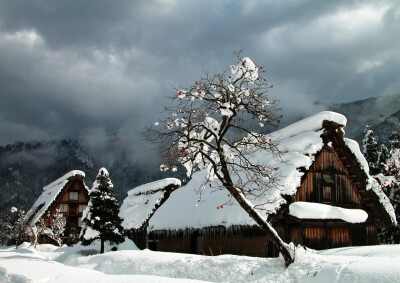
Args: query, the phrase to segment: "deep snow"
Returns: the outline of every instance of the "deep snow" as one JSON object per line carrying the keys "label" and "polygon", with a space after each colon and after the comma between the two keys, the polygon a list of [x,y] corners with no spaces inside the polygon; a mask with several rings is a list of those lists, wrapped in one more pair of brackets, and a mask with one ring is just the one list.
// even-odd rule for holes
{"label": "deep snow", "polygon": [[28,244],[22,245],[17,249],[6,247],[0,248],[0,282],[189,282],[203,281],[226,282],[398,282],[400,278],[400,245],[389,245],[341,248],[322,251],[306,250],[301,247],[296,250],[296,261],[286,269],[282,258],[260,258],[230,255],[208,256],[160,252],[145,250],[141,251],[136,249],[133,243],[128,241],[119,247],[119,251],[98,254],[98,247],[85,247],[79,246],[58,248],[51,245],[40,245],[35,249]]}

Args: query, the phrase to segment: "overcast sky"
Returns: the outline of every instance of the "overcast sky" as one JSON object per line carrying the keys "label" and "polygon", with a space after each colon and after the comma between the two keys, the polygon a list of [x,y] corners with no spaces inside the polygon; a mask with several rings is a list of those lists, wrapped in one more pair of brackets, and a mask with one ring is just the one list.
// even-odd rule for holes
{"label": "overcast sky", "polygon": [[163,0],[155,1],[42,1],[0,0],[0,146],[19,140],[39,140],[66,137],[81,137],[89,143],[107,143],[109,134],[115,134],[121,144],[140,146],[141,132],[158,118],[165,97],[172,94],[171,84],[189,86],[206,71],[213,73],[223,71],[236,61],[231,52],[243,49],[243,54],[267,69],[266,76],[275,87],[270,93],[272,97],[280,99],[284,115],[291,117],[312,114],[320,110],[313,105],[313,101],[330,102],[346,102],[381,95],[392,95],[400,92],[400,1],[186,1]]}

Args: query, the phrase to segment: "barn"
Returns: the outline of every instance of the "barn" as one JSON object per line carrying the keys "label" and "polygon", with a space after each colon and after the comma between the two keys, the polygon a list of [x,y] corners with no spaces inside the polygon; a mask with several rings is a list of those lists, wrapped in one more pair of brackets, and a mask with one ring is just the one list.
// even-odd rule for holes
{"label": "barn", "polygon": [[[324,111],[273,133],[267,137],[279,140],[279,144],[282,154],[277,158],[267,153],[256,153],[256,158],[277,169],[278,181],[275,188],[251,201],[272,224],[284,241],[303,245],[315,249],[322,249],[349,246],[378,244],[377,228],[391,226],[396,222],[393,208],[377,181],[370,176],[368,165],[359,148],[357,142],[344,137],[345,117],[337,113]],[[123,224],[139,247],[148,247],[153,250],[213,255],[222,254],[233,254],[255,256],[277,256],[277,252],[272,244],[254,222],[229,194],[226,190],[213,183],[207,190],[201,188],[207,173],[201,171],[195,173],[187,184],[178,189],[180,180],[167,179],[141,186],[130,191],[121,208],[121,215],[125,220]]]}
{"label": "barn", "polygon": [[[84,184],[85,173],[78,170],[73,170],[43,188],[43,191],[32,207],[27,213],[25,217],[31,226],[35,225],[41,218],[45,217],[49,219],[49,214],[53,215],[57,213],[62,213],[65,218],[66,222],[65,230],[63,236],[63,242],[70,244],[77,242],[79,233],[81,228],[81,221],[82,213],[88,204],[89,198],[89,188]],[[52,242],[51,237],[43,235],[39,240],[39,242]],[[46,225],[49,225],[49,220],[46,221]]]}

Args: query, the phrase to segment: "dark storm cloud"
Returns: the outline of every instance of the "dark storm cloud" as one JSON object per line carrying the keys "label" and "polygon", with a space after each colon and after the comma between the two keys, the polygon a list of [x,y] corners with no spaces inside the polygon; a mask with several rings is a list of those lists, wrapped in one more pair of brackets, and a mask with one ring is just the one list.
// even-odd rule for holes
{"label": "dark storm cloud", "polygon": [[[257,63],[266,67],[269,80],[276,86],[270,95],[279,99],[287,119],[317,112],[313,101],[341,102],[381,95],[399,94],[400,84],[398,68],[400,61],[400,6],[398,1],[241,1],[17,1],[0,1],[0,144],[27,139],[46,139],[69,136],[79,136],[93,148],[114,146],[128,148],[133,159],[143,156],[143,160],[150,160],[145,153],[150,147],[141,141],[144,128],[156,120],[167,95],[171,94],[170,84],[185,86],[192,83],[206,70],[212,73],[222,71],[236,61],[231,52],[241,49]],[[112,133],[113,138],[105,138]]]}

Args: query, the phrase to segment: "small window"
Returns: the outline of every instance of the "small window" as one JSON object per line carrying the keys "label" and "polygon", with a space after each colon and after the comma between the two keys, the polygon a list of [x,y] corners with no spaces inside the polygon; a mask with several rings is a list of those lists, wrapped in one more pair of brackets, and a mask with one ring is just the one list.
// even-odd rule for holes
{"label": "small window", "polygon": [[85,209],[87,205],[80,204],[78,210],[79,208],[79,212],[82,213]]}
{"label": "small window", "polygon": [[59,207],[60,212],[68,212],[68,204],[60,204],[60,209]]}
{"label": "small window", "polygon": [[334,179],[333,181],[332,175],[328,174],[323,174],[322,176],[325,184],[331,184],[333,185],[334,183]]}
{"label": "small window", "polygon": [[69,200],[78,200],[78,196],[80,194],[77,192],[70,192],[69,195]]}
{"label": "small window", "polygon": [[332,187],[330,186],[324,186],[323,189],[323,200],[326,201],[332,201]]}
{"label": "small window", "polygon": [[78,220],[78,227],[82,227],[82,217],[79,217]]}

